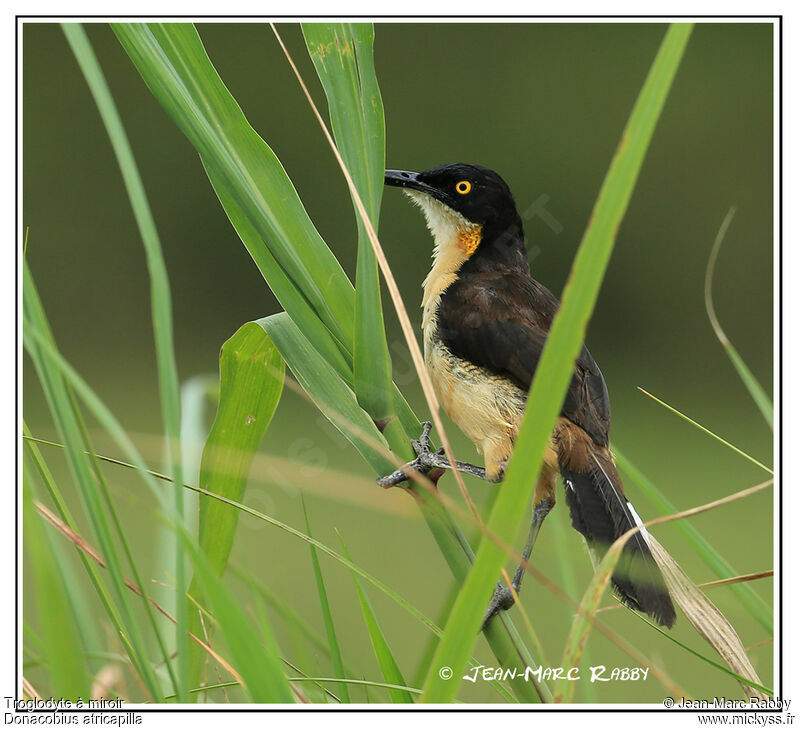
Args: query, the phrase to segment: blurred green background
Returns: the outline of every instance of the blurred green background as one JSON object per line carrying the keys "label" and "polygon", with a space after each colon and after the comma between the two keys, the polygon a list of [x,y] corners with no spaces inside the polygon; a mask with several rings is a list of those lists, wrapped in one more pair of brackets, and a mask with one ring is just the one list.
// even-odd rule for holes
{"label": "blurred green background", "polygon": [[[772,436],[709,327],[703,303],[703,271],[715,234],[730,205],[738,210],[719,257],[714,290],[718,315],[732,342],[769,393],[773,369],[773,32],[771,24],[700,24],[696,27],[658,126],[614,253],[586,339],[612,393],[613,442],[681,508],[694,507],[764,480],[764,473],[637,392],[642,385],[765,463],[772,462]],[[523,214],[534,276],[559,294],[619,136],[665,30],[664,24],[572,23],[381,23],[376,26],[375,57],[386,113],[388,167],[416,170],[459,160],[495,168],[510,184]],[[121,419],[154,467],[161,467],[160,416],[144,253],[108,139],[82,76],[58,25],[26,23],[23,34],[23,224],[31,228],[27,256],[61,350]],[[216,372],[219,347],[243,322],[278,311],[278,306],[222,212],[196,154],[151,95],[106,24],[86,26],[125,123],[158,225],[172,284],[178,363],[182,380]],[[306,494],[315,537],[336,548],[338,527],[355,561],[378,576],[437,621],[453,581],[406,493],[380,491],[368,470],[335,430],[301,397],[287,388],[252,474],[245,502],[294,526],[302,526],[298,487]],[[261,23],[201,24],[198,30],[218,71],[253,125],[279,156],[321,233],[353,279],[357,230],[348,194],[332,154],[268,26]],[[296,613],[323,630],[306,545],[242,516],[232,561],[293,604]],[[772,491],[768,491],[691,520],[742,574],[772,568]],[[397,191],[387,191],[380,236],[414,323],[419,324],[420,285],[429,267],[431,242],[421,217]],[[611,626],[667,670],[691,694],[738,696],[735,683],[685,654],[623,610],[604,614]],[[169,582],[151,506],[137,479],[113,469],[109,478],[147,575]],[[323,563],[346,659],[370,678],[379,678],[348,573],[336,563]],[[572,614],[561,601],[528,577],[522,599],[540,633],[551,664],[557,666]],[[427,643],[425,630],[379,593],[372,598],[409,684]],[[570,531],[565,553],[546,526],[535,552],[537,566],[560,584],[565,559],[573,568],[580,588],[592,573],[578,534]],[[385,310],[396,380],[421,415],[427,412],[391,305]],[[643,683],[610,683],[578,688],[577,699],[604,701],[659,701],[665,692],[652,677]],[[24,415],[34,435],[55,436],[34,374],[25,362]],[[749,646],[768,638],[725,587],[711,594]],[[670,524],[655,532],[697,583],[715,578]],[[275,619],[284,652],[313,675],[331,671],[323,658],[305,646],[295,631]],[[280,25],[280,30],[319,104],[325,101],[296,25]],[[594,664],[632,666],[629,658],[596,632],[588,644]],[[750,652],[763,683],[772,683],[772,645]],[[709,656],[712,652],[681,618],[674,634]],[[497,696],[479,685],[464,684],[461,699],[490,701]],[[631,486],[627,494],[645,519],[657,516],[655,508]],[[460,458],[473,459],[473,447],[451,425],[449,433]],[[57,452],[45,452],[69,496],[68,477]],[[480,505],[493,488],[477,482],[468,485]],[[489,666],[494,661],[481,638],[475,652]],[[753,585],[771,603],[772,580]],[[547,523],[569,521],[562,503]],[[441,487],[455,494],[450,476]],[[97,449],[113,448],[98,436]]]}

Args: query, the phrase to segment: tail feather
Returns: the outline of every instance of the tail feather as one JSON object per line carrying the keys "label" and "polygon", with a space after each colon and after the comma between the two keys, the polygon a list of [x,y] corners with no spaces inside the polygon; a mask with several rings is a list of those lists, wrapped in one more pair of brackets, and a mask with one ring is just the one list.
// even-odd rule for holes
{"label": "tail feather", "polygon": [[[566,485],[566,501],[569,507],[573,527],[584,536],[591,551],[599,558],[614,540],[642,521],[623,493],[620,479],[609,453],[597,453],[597,446],[580,444],[578,448],[585,449],[585,459],[575,459],[575,454],[559,453],[560,469]],[[628,539],[611,579],[615,590],[625,604],[650,616],[660,624],[669,628],[675,623],[676,614],[662,575],[650,551],[647,530],[642,530]],[[576,469],[576,460],[583,468]]]}

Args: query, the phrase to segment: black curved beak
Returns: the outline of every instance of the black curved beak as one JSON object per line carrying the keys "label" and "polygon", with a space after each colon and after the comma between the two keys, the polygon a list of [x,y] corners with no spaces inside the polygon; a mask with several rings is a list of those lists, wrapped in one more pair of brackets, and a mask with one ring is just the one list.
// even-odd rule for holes
{"label": "black curved beak", "polygon": [[385,185],[414,190],[427,194],[443,202],[448,202],[447,197],[441,190],[426,183],[419,179],[420,173],[408,171],[396,170],[385,170]]}
{"label": "black curved beak", "polygon": [[420,173],[414,172],[390,169],[385,171],[385,185],[415,189],[419,189],[424,185],[418,178]]}

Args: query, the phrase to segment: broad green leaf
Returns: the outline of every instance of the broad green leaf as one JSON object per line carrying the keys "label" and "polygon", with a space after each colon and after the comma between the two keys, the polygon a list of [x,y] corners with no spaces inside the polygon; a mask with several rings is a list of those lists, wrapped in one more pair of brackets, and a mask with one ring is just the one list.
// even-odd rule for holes
{"label": "broad green leaf", "polygon": [[[357,573],[353,572],[352,574],[361,609],[377,661],[386,682],[393,685],[405,687],[406,683],[382,631],[373,607],[364,591]],[[406,690],[390,689],[389,692],[393,703],[413,703],[413,698]],[[349,554],[340,535],[340,539],[345,557],[350,560]]]}
{"label": "broad green leaf", "polygon": [[[149,88],[197,150],[218,194],[232,200],[257,233],[259,240],[243,240],[271,287],[273,282],[265,263],[273,259],[340,343],[352,339],[354,315],[353,288],[337,260],[318,233],[277,157],[250,125],[214,68],[193,25],[180,23],[111,24],[118,38]],[[276,288],[274,292],[285,309],[294,317],[298,301],[286,295],[286,289]]]}
{"label": "broad green leaf", "polygon": [[[250,323],[243,326],[223,345],[220,355],[220,393],[218,409],[203,451],[200,475],[200,487],[240,502],[245,492],[248,473],[255,453],[270,423],[281,396],[284,376],[284,364],[279,352],[264,330]],[[200,500],[199,543],[216,575],[222,575],[227,564],[236,529],[239,512],[218,502]]]}
{"label": "broad green leaf", "polygon": [[[242,501],[252,460],[271,421],[282,392],[284,373],[283,360],[264,330],[251,324],[242,326],[223,346],[220,355],[220,395],[217,413],[203,451],[200,470],[200,484],[202,488],[236,501]],[[200,499],[199,545],[215,575],[220,576],[224,573],[235,536],[239,513],[218,500]],[[191,666],[190,682],[193,686],[200,676],[205,654],[195,645],[190,648]],[[197,611],[192,611],[188,629],[197,635],[202,635]],[[188,592],[203,602],[196,576]]]}
{"label": "broad green leaf", "polygon": [[275,344],[295,377],[320,410],[331,422],[353,445],[378,474],[388,473],[395,468],[388,456],[388,445],[372,419],[359,405],[352,391],[347,384],[321,356],[289,316],[285,312],[250,323],[244,327],[257,326],[263,328]]}
{"label": "broad green leaf", "polygon": [[[383,190],[385,161],[385,131],[383,107],[373,63],[374,30],[371,24],[331,23],[308,23],[303,25],[303,32],[308,50],[326,93],[334,138],[344,161],[351,175],[374,228],[378,228],[378,219]],[[394,404],[391,389],[391,364],[385,332],[377,261],[360,216],[356,213],[358,232],[354,344],[354,375],[355,393],[361,406],[376,420],[386,421],[394,417]]]}
{"label": "broad green leaf", "polygon": [[206,171],[215,189],[228,217],[251,256],[278,299],[301,330],[327,362],[331,364],[342,377],[352,378],[352,339],[338,340],[325,325],[302,291],[278,263],[268,247],[263,246],[258,232],[222,183],[218,180],[214,171],[207,167]]}
{"label": "broad green leaf", "polygon": [[[541,467],[544,452],[560,409],[608,263],[619,226],[626,210],[648,146],[692,28],[691,24],[671,24],[634,107],[594,208],[590,222],[577,254],[530,390],[526,411],[504,482],[488,521],[489,530],[507,541],[513,540],[526,516],[530,490]],[[455,677],[462,676],[473,642],[464,638],[475,636],[505,558],[504,552],[490,540],[483,536],[473,566],[457,598],[424,686],[423,702],[450,702],[458,691],[459,681],[442,679],[436,667],[450,666]]]}

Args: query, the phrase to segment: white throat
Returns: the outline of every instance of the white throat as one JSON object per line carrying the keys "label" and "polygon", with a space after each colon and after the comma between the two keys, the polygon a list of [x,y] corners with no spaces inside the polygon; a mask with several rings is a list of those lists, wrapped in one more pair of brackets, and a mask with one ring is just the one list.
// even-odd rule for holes
{"label": "white throat", "polygon": [[477,244],[471,245],[471,240],[480,241],[480,225],[471,222],[463,216],[429,195],[409,189],[404,191],[422,210],[425,216],[427,225],[434,239],[433,265],[423,284],[423,329],[436,310],[441,293],[456,279],[456,272],[469,257]]}

